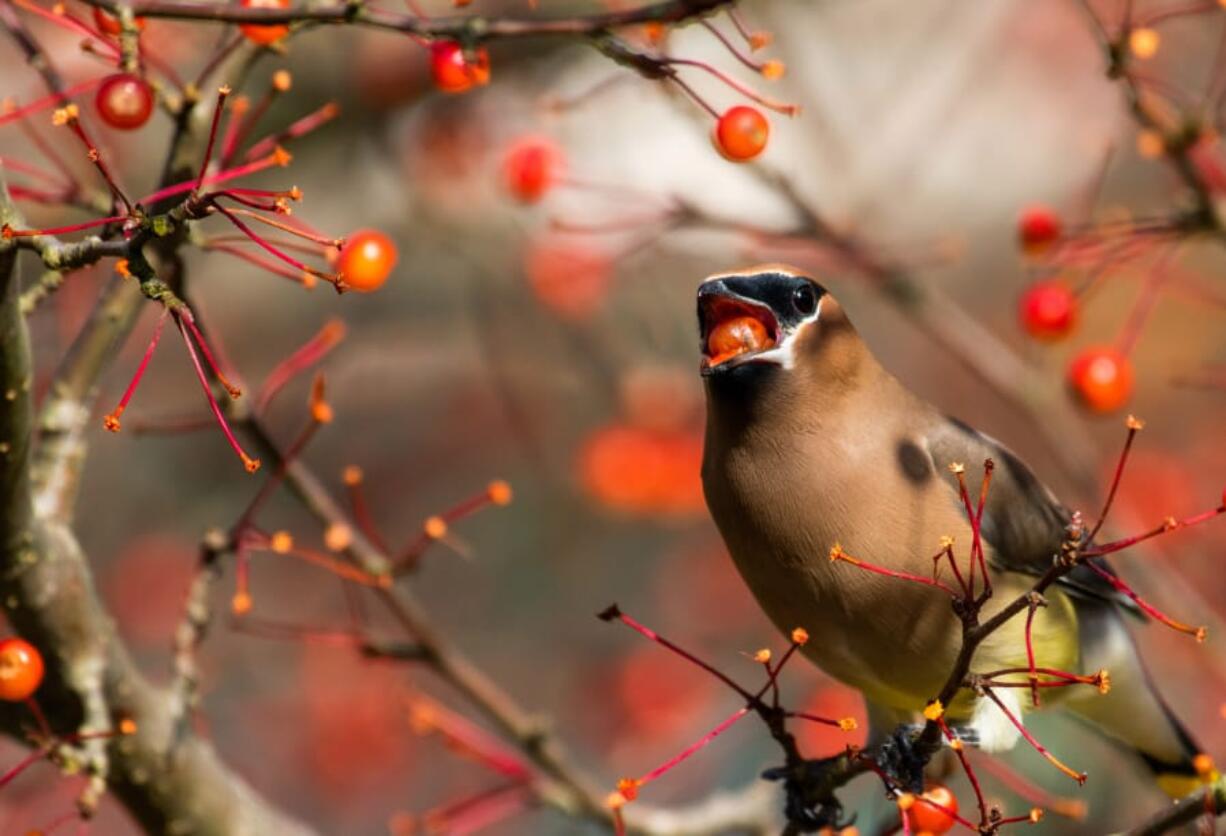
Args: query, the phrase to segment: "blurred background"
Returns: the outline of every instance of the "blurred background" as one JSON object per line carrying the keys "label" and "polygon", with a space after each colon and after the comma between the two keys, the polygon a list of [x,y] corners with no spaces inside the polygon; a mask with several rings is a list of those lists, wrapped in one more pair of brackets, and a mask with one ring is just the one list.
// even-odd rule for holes
{"label": "blurred background", "polygon": [[[412,540],[424,520],[504,477],[516,499],[454,526],[469,553],[436,547],[411,582],[447,634],[525,705],[547,717],[567,745],[611,790],[620,776],[642,774],[705,733],[737,707],[738,698],[673,655],[593,616],[611,602],[747,683],[761,675],[745,652],[784,645],[742,586],[705,511],[698,481],[703,413],[692,296],[703,276],[765,260],[794,260],[837,292],[883,363],[920,394],[1015,448],[1068,503],[1093,515],[1102,498],[1069,476],[1087,472],[1105,490],[1123,436],[1122,416],[1078,412],[1061,449],[1053,449],[1032,420],[982,384],[876,289],[817,247],[780,244],[727,226],[785,230],[797,222],[789,203],[750,167],[729,164],[710,147],[711,118],[675,89],[640,78],[584,45],[554,40],[491,44],[492,83],[458,97],[434,91],[423,47],[391,33],[320,27],[259,63],[249,88],[257,96],[275,69],[290,69],[294,88],[275,102],[263,125],[274,129],[332,100],[342,117],[293,145],[294,165],[252,178],[251,185],[303,188],[296,215],[332,236],[375,227],[394,237],[401,258],[389,282],[375,294],[312,292],[221,253],[188,252],[188,276],[222,354],[251,387],[331,318],[345,321],[349,337],[323,364],[336,417],[304,455],[339,493],[345,466],[361,466],[375,520],[393,545]],[[1168,166],[1136,151],[1136,133],[1081,7],[1067,0],[861,0],[745,2],[743,16],[776,38],[766,53],[788,66],[782,81],[755,79],[701,26],[670,35],[670,53],[708,62],[802,109],[794,119],[776,116],[761,166],[783,177],[832,224],[970,312],[1063,399],[1064,366],[1079,348],[1116,339],[1142,293],[1149,261],[1111,266],[1067,340],[1037,344],[1018,326],[1017,298],[1041,270],[1017,248],[1018,212],[1040,201],[1072,219],[1167,216],[1185,201]],[[443,685],[409,665],[366,661],[348,649],[254,637],[227,626],[231,575],[215,591],[219,622],[203,648],[203,727],[226,759],[273,801],[328,833],[369,834],[495,783],[489,771],[410,729],[402,694],[410,684],[462,708]],[[86,472],[78,528],[114,617],[151,678],[168,679],[171,639],[204,530],[231,524],[260,485],[234,462],[215,428],[192,434],[141,434],[128,427],[207,414],[181,345],[167,336],[117,436],[97,427]],[[1128,409],[1147,420],[1110,529],[1120,535],[1220,504],[1226,467],[1224,390],[1178,382],[1226,363],[1220,247],[1191,241],[1178,248],[1173,271],[1132,350],[1138,381]],[[1151,625],[1137,636],[1171,706],[1213,755],[1223,753],[1226,668],[1218,627],[1226,602],[1220,569],[1226,526],[1207,524],[1117,559],[1120,572],[1175,618],[1211,627],[1206,645]],[[1091,775],[1082,791],[1021,745],[1005,761],[1030,782],[1089,805],[1086,822],[1049,816],[1033,833],[1110,832],[1163,805],[1141,766],[1065,718],[1038,716],[1032,728],[1058,756]],[[750,782],[779,755],[752,717],[642,794],[645,803],[677,804]],[[334,577],[269,553],[252,557],[254,615],[328,630],[346,624],[345,600]],[[1201,95],[1225,21],[1214,15],[1170,23],[1145,71]],[[43,381],[112,274],[103,266],[75,273],[31,321]],[[42,763],[0,792],[0,830],[23,833],[63,812],[79,786]],[[532,207],[513,200],[504,186],[503,155],[526,134],[549,136],[566,157],[566,179]],[[134,195],[154,189],[170,120],[159,114],[136,135],[97,131],[100,147]],[[788,702],[826,716],[863,716],[859,698],[800,659],[782,677]],[[144,36],[155,53],[181,67],[199,67],[221,30],[153,20]],[[154,328],[152,306],[103,381],[99,416],[117,401]],[[322,531],[288,496],[278,496],[259,519],[266,530],[288,529],[302,545],[322,545]],[[23,103],[43,95],[37,78],[7,41],[0,48],[0,93]],[[306,378],[277,399],[269,420],[284,445],[305,421]],[[98,72],[72,36],[34,21],[70,79]],[[545,810],[491,826],[489,833],[571,833],[584,827]],[[862,778],[845,795],[866,833],[886,808],[876,783]],[[803,731],[806,753],[828,755],[862,736],[814,726]],[[728,223],[672,228],[661,213],[678,198]],[[684,75],[720,111],[744,98],[700,71]],[[118,804],[109,803],[91,833],[135,833]],[[1014,814],[1033,806],[986,772],[988,792]],[[0,129],[0,154],[28,156],[30,138],[12,125]],[[28,220],[45,226],[75,216],[27,205]],[[592,11],[597,5],[550,0],[538,14]],[[527,13],[523,3],[482,0],[481,13]],[[78,150],[41,118],[36,129],[68,153]],[[950,778],[967,809],[974,803],[961,777]],[[24,751],[3,743],[0,768]]]}

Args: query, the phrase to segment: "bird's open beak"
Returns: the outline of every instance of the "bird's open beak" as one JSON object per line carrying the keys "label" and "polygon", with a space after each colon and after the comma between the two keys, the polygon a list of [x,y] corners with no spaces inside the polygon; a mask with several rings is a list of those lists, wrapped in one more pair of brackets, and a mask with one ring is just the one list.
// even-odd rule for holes
{"label": "bird's open beak", "polygon": [[704,376],[738,366],[775,347],[779,340],[779,324],[770,307],[765,304],[733,292],[719,279],[708,281],[701,286],[698,293],[698,313],[703,357],[700,369]]}

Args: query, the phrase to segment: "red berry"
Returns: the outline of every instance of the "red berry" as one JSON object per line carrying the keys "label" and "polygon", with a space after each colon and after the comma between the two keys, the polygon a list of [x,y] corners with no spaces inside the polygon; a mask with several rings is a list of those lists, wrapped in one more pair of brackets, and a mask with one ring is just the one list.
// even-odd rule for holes
{"label": "red berry", "polygon": [[[933,785],[919,797],[915,799],[913,805],[905,812],[911,833],[929,833],[938,836],[951,830],[957,821],[954,816],[958,811],[958,800],[947,787],[940,785]],[[926,800],[934,803],[926,803]]]}
{"label": "red berry", "polygon": [[[289,31],[289,27],[284,24],[257,25],[253,24],[242,24],[239,28],[243,35],[251,42],[261,45],[267,45],[282,39]],[[241,0],[241,7],[246,8],[264,8],[287,9],[291,6],[291,0]]]}
{"label": "red berry", "polygon": [[725,158],[735,162],[742,162],[755,158],[765,149],[769,135],[769,123],[760,111],[749,106],[739,105],[728,109],[718,120],[713,137],[717,149]]}
{"label": "red berry", "polygon": [[1068,382],[1085,406],[1096,412],[1109,412],[1117,410],[1127,403],[1132,394],[1134,377],[1131,363],[1127,357],[1112,347],[1096,346],[1085,349],[1073,358],[1068,368]]}
{"label": "red berry", "polygon": [[1034,254],[1043,251],[1060,238],[1062,233],[1062,223],[1058,214],[1048,206],[1036,205],[1026,208],[1019,217],[1018,226],[1019,243],[1025,252]]}
{"label": "red berry", "polygon": [[[95,6],[93,9],[93,17],[97,29],[106,35],[117,36],[121,33],[122,29],[119,19],[100,7]],[[135,23],[138,30],[144,30],[146,22],[143,17],[135,17]]]}
{"label": "red berry", "polygon": [[44,672],[44,665],[41,655],[37,649],[23,639],[12,637],[0,641],[0,700],[17,702],[26,700],[37,690],[43,678]]}
{"label": "red berry", "polygon": [[613,261],[607,253],[578,240],[561,236],[548,236],[531,242],[524,254],[524,270],[533,293],[542,304],[563,318],[575,321],[582,320],[594,314],[604,302],[613,273]]}
{"label": "red berry", "polygon": [[505,186],[513,197],[524,203],[537,203],[559,180],[565,167],[565,156],[561,148],[548,137],[528,136],[519,139],[510,146],[504,159],[503,170]]}
{"label": "red berry", "polygon": [[434,83],[440,90],[450,93],[463,93],[474,87],[488,84],[490,76],[490,67],[488,51],[483,47],[476,47],[469,56],[458,43],[453,41],[438,41],[431,44],[431,69]]}
{"label": "red berry", "polygon": [[361,230],[349,236],[340,252],[337,265],[345,288],[362,292],[370,292],[378,289],[385,283],[398,260],[398,253],[394,242],[385,234],[376,230]]}
{"label": "red berry", "polygon": [[721,322],[711,329],[707,342],[707,356],[709,365],[713,367],[747,352],[764,350],[774,344],[763,324],[752,316],[739,316]]}
{"label": "red berry", "polygon": [[1033,338],[1051,340],[1061,338],[1070,332],[1075,323],[1077,311],[1077,299],[1070,289],[1057,281],[1041,281],[1035,283],[1023,293],[1019,303],[1019,316],[1023,327]]}
{"label": "red berry", "polygon": [[107,77],[98,88],[95,101],[97,109],[102,120],[112,127],[124,130],[132,130],[140,127],[146,123],[152,113],[154,102],[152,91],[147,83],[137,76],[126,73],[120,73]]}

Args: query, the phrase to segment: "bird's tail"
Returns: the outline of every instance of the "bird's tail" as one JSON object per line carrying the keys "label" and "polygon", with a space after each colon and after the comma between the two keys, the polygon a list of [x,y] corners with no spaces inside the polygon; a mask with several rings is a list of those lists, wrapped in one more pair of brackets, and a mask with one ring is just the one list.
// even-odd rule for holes
{"label": "bird's tail", "polygon": [[1105,602],[1079,602],[1078,614],[1082,664],[1088,667],[1108,669],[1112,686],[1107,694],[1083,692],[1071,696],[1064,704],[1069,710],[1120,742],[1135,750],[1153,772],[1160,788],[1173,797],[1181,797],[1193,791],[1207,778],[1216,777],[1210,763],[1192,736],[1166,705],[1146,670],[1119,611]]}

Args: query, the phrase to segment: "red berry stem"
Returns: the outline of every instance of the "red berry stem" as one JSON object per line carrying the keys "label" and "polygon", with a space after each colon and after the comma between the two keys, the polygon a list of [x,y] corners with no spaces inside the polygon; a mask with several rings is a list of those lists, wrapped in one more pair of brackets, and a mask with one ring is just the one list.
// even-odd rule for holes
{"label": "red berry stem", "polygon": [[1081,799],[1069,798],[1054,795],[1031,781],[1000,758],[986,755],[976,759],[981,770],[989,774],[1009,791],[1026,801],[1061,816],[1076,820],[1084,819],[1086,812],[1086,804]]}
{"label": "red berry stem", "polygon": [[16,200],[26,200],[37,203],[49,205],[60,205],[70,202],[71,198],[67,192],[52,192],[47,190],[17,185],[13,185],[9,187],[9,195]]}
{"label": "red berry stem", "polygon": [[750,712],[749,706],[742,706],[709,731],[704,736],[644,775],[636,779],[630,779],[634,787],[633,791],[636,795],[638,788],[657,779],[699,752]]}
{"label": "red berry stem", "polygon": [[221,144],[220,165],[223,169],[228,165],[236,144],[236,136],[250,107],[249,99],[244,95],[239,95],[234,98],[230,105],[230,114]]}
{"label": "red berry stem", "polygon": [[894,570],[868,562],[853,556],[845,552],[840,545],[836,544],[830,551],[829,557],[832,562],[846,562],[855,567],[886,576],[918,583],[940,589],[957,600],[963,597],[956,591],[937,579],[925,577],[907,572]]}
{"label": "red berry stem", "polygon": [[669,58],[664,60],[666,64],[674,66],[686,66],[701,69],[713,76],[734,90],[766,108],[784,115],[793,116],[799,112],[799,105],[784,103],[761,94],[716,67],[701,61],[691,59]]}
{"label": "red berry stem", "polygon": [[[300,222],[294,224],[282,222],[247,209],[232,209],[226,213],[231,216],[236,215],[242,216],[327,248],[341,249],[345,240],[323,235],[306,228]],[[227,197],[237,201],[240,199],[225,192],[220,192],[215,195],[221,197]]]}
{"label": "red berry stem", "polygon": [[464,716],[451,710],[439,702],[420,692],[414,692],[406,699],[410,725],[420,734],[435,732],[446,741],[453,750],[467,755],[497,773],[513,780],[527,781],[534,777],[533,771],[517,752],[507,746],[499,739]]}
{"label": "red berry stem", "polygon": [[284,386],[295,377],[321,360],[344,339],[347,329],[341,320],[330,320],[310,339],[279,364],[270,372],[256,397],[254,409],[257,414],[263,414],[271,402]]}
{"label": "red berry stem", "polygon": [[99,32],[65,11],[53,11],[45,9],[28,0],[10,0],[13,4],[52,23],[59,27],[91,39],[106,48],[116,57],[120,54],[119,46]]}
{"label": "red berry stem", "polygon": [[[1124,581],[1091,561],[1083,563],[1119,591],[1128,597],[1149,616],[1175,630],[1192,636],[1199,642],[1203,642],[1207,635],[1207,629],[1203,626],[1192,626],[1173,619],[1142,598]],[[1221,513],[1223,509],[1218,509],[1201,516],[1206,518]],[[1166,527],[1161,527],[1150,535],[1168,530]],[[1132,538],[1132,542],[1138,542],[1146,536]]]}
{"label": "red berry stem", "polygon": [[[288,165],[292,158],[285,150],[278,147],[267,155],[255,161],[206,177],[203,185],[214,185],[250,175],[274,166],[284,167]],[[149,205],[167,198],[190,192],[197,187],[196,180],[190,180],[165,187],[141,198],[140,204]]]}
{"label": "red berry stem", "polygon": [[703,98],[691,87],[677,75],[674,73],[668,78],[676,85],[692,100],[709,113],[714,118],[718,120],[721,114]]}
{"label": "red berry stem", "polygon": [[949,727],[943,716],[936,720],[943,734],[954,751],[966,775],[976,797],[977,806],[980,814],[980,824],[986,826],[989,822],[989,811],[978,776],[970,763],[963,743]]}
{"label": "red berry stem", "polygon": [[306,273],[336,285],[338,281],[336,274],[330,273],[311,267],[287,254],[270,244],[239,219],[234,213],[217,203],[211,205],[223,215],[251,240],[280,260]]}
{"label": "red berry stem", "polygon": [[231,91],[227,85],[222,85],[218,90],[218,94],[210,126],[206,147],[196,182],[192,191],[198,193],[202,189],[211,160],[220,122],[227,97]]}
{"label": "red berry stem", "polygon": [[391,552],[374,521],[364,487],[364,478],[360,468],[351,467],[345,469],[344,480],[352,517],[363,535],[374,544],[379,551],[386,554]]}
{"label": "red berry stem", "polygon": [[21,120],[18,124],[23,132],[42,155],[60,174],[66,184],[65,189],[66,193],[71,196],[76,194],[80,187],[79,179],[62,155],[28,120]]}
{"label": "red berry stem", "polygon": [[[227,254],[245,261],[273,274],[310,288],[315,282],[314,277],[301,272],[288,269],[275,261],[226,243],[212,241],[202,244],[203,249]],[[244,237],[243,241],[249,240]]]}
{"label": "red berry stem", "polygon": [[4,787],[21,774],[29,767],[46,756],[49,750],[44,746],[41,746],[29,752],[19,761],[0,776],[0,788]]}
{"label": "red berry stem", "polygon": [[10,110],[0,115],[0,126],[16,120],[20,120],[33,113],[53,107],[62,103],[70,101],[82,92],[86,92],[98,86],[105,80],[105,76],[100,76],[71,86],[59,92],[55,92],[21,107]]}
{"label": "red berry stem", "polygon": [[337,102],[328,102],[315,111],[300,118],[281,131],[257,142],[245,152],[244,159],[249,161],[271,152],[281,144],[304,136],[337,117],[341,111]]}
{"label": "red berry stem", "polygon": [[528,807],[533,801],[532,792],[524,781],[494,787],[429,810],[422,816],[429,832],[452,833],[474,833],[516,815]]}
{"label": "red berry stem", "polygon": [[667,639],[623,612],[615,604],[600,613],[598,617],[605,621],[619,621],[648,639],[662,646],[713,676],[733,690],[748,702],[753,702],[756,698],[753,694],[718,669]]}
{"label": "red berry stem", "polygon": [[235,50],[248,41],[240,34],[236,33],[219,47],[202,66],[195,79],[192,86],[198,90],[204,89],[208,79],[232,54]]}
{"label": "red berry stem", "polygon": [[189,309],[183,308],[179,313],[181,319],[185,321],[216,379],[220,382],[232,399],[238,399],[242,393],[241,388],[230,383],[204,337],[197,326],[194,316]]}
{"label": "red berry stem", "polygon": [[173,313],[199,382],[203,390],[210,408],[228,443],[241,460],[248,473],[255,473],[260,467],[260,460],[248,456],[236,439],[215,398],[183,317],[177,308]]}
{"label": "red berry stem", "polygon": [[1041,755],[1060,771],[1072,778],[1079,784],[1083,784],[1088,776],[1084,773],[1075,771],[1063,763],[1044,746],[1028,731],[1017,717],[1009,710],[995,693],[988,687],[981,687],[982,693],[989,698],[1010,721],[1020,733],[1025,740]]}
{"label": "red berry stem", "polygon": [[1170,263],[1177,250],[1175,245],[1171,245],[1158,259],[1146,275],[1142,288],[1125,324],[1115,342],[1117,349],[1124,355],[1129,355],[1135,346],[1147,321],[1152,313],[1164,286],[1172,274]]}
{"label": "red berry stem", "polygon": [[1031,688],[1032,705],[1036,708],[1040,707],[1039,681],[1033,639],[1033,627],[1034,617],[1043,600],[1035,593],[1031,598],[1027,613],[1024,630],[1024,639],[1027,656],[1028,676]]}
{"label": "red berry stem", "polygon": [[129,215],[118,215],[65,226],[39,229],[14,229],[6,224],[0,227],[0,236],[6,239],[21,237],[51,236],[72,233],[130,220]]}
{"label": "red berry stem", "polygon": [[221,163],[223,167],[229,164],[253,129],[266,114],[269,108],[278,96],[289,89],[288,81],[289,73],[280,70],[274,77],[265,93],[253,108],[241,118],[233,118],[234,130],[228,134],[221,156]]}
{"label": "red berry stem", "polygon": [[32,695],[24,700],[25,704],[35,718],[39,733],[44,739],[50,739],[53,735],[49,724],[44,713]]}
{"label": "red berry stem", "polygon": [[104,417],[104,427],[111,432],[118,432],[121,427],[121,418],[136,390],[160,341],[169,309],[163,308],[160,314],[151,339],[141,360],[134,374],[115,409]]}
{"label": "red berry stem", "polygon": [[1130,414],[1125,422],[1127,431],[1126,438],[1119,456],[1108,493],[1095,524],[1083,541],[1091,544],[1104,524],[1112,508],[1128,459],[1133,444],[1137,434],[1144,427],[1144,423]]}
{"label": "red berry stem", "polygon": [[747,68],[757,73],[762,73],[764,64],[754,60],[740,51],[716,26],[706,19],[700,19],[699,24],[713,35],[737,61]]}
{"label": "red berry stem", "polygon": [[86,132],[79,116],[79,110],[75,104],[70,104],[56,112],[56,121],[66,125],[77,136],[87,149],[87,156],[106,182],[113,197],[123,205],[127,214],[131,216],[135,214],[134,206],[116,182],[98,149]]}
{"label": "red berry stem", "polygon": [[42,169],[35,165],[10,157],[0,156],[0,168],[23,174],[49,185],[58,187],[66,190],[69,186],[58,176]]}
{"label": "red berry stem", "polygon": [[946,558],[961,589],[964,597],[968,600],[972,599],[973,595],[959,567],[955,556],[953,552],[953,545],[951,540],[933,557],[934,569],[933,577],[936,579],[940,563],[942,557]]}

